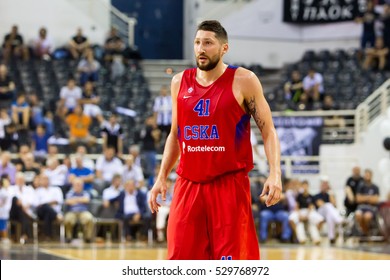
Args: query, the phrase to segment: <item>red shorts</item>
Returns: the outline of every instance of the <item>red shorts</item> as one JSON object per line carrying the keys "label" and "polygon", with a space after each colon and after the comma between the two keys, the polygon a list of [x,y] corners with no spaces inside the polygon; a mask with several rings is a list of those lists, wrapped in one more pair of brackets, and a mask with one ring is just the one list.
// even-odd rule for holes
{"label": "red shorts", "polygon": [[222,176],[210,182],[204,183],[197,183],[178,177],[174,190],[173,200],[171,205],[168,226],[167,238],[168,246],[168,259],[185,260],[219,260],[223,259],[244,260],[260,260],[260,251],[252,213],[250,187],[249,179],[246,172],[238,172]]}

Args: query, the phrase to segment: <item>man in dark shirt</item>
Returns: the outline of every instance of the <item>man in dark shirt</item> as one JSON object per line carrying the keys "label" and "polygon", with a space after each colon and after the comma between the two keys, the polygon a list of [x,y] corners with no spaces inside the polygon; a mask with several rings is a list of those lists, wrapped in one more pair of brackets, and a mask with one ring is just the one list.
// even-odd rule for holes
{"label": "man in dark shirt", "polygon": [[356,18],[356,22],[361,23],[363,26],[363,30],[361,38],[361,49],[364,49],[363,50],[367,47],[373,47],[375,43],[375,21],[379,18],[379,14],[374,10],[375,6],[372,0],[368,0],[370,1],[367,1],[367,8],[365,12],[358,17]]}
{"label": "man in dark shirt", "polygon": [[367,236],[369,232],[371,223],[375,217],[377,213],[379,198],[379,187],[372,183],[372,172],[369,168],[364,171],[364,179],[359,185],[357,189],[356,199],[357,207],[355,213],[355,217],[356,221],[360,227],[363,235]]}
{"label": "man in dark shirt", "polygon": [[15,85],[12,79],[8,73],[8,70],[6,65],[4,64],[0,64],[0,108],[4,108],[9,109],[14,98]]}
{"label": "man in dark shirt", "polygon": [[89,42],[87,38],[83,35],[82,30],[81,28],[78,28],[75,36],[73,36],[69,42],[69,50],[74,60],[75,59],[79,59],[82,55],[87,47],[89,46]]}
{"label": "man in dark shirt", "polygon": [[11,57],[22,58],[27,61],[29,57],[28,49],[24,44],[23,36],[18,33],[18,26],[14,25],[13,25],[11,30],[10,33],[6,34],[4,38],[3,45],[4,61],[7,62]]}
{"label": "man in dark shirt", "polygon": [[346,208],[346,216],[348,216],[352,213],[355,212],[357,206],[356,201],[356,194],[358,185],[363,181],[363,179],[360,174],[360,167],[356,166],[352,168],[352,174],[347,180],[345,188],[345,196],[344,205]]}

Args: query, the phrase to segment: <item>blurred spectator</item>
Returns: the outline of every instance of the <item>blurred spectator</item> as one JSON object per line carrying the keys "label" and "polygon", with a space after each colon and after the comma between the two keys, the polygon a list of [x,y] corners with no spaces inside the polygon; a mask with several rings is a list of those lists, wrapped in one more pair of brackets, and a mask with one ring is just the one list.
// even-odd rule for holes
{"label": "blurred spectator", "polygon": [[93,216],[88,210],[90,202],[90,196],[87,192],[83,190],[83,182],[80,178],[76,178],[72,184],[72,188],[66,195],[65,204],[67,207],[65,214],[64,219],[66,238],[66,242],[69,243],[73,238],[73,229],[77,223],[81,224],[83,232],[83,237],[85,242],[89,243],[92,241],[93,229],[94,226],[93,221]]}
{"label": "blurred spectator", "polygon": [[148,185],[150,186],[153,184],[155,167],[156,167],[156,162],[157,146],[160,140],[161,132],[158,128],[156,123],[154,117],[148,117],[145,121],[145,125],[140,134],[140,139],[142,144],[141,155],[144,159],[144,163],[145,165],[143,169],[145,175],[148,179]]}
{"label": "blurred spectator", "polygon": [[13,25],[11,29],[10,33],[9,33],[5,35],[2,47],[3,47],[4,61],[7,63],[11,57],[19,58],[23,58],[25,61],[29,59],[29,54],[28,49],[24,43],[23,37],[18,31],[18,27],[17,25]]}
{"label": "blurred spectator", "polygon": [[120,124],[117,119],[117,115],[113,112],[110,116],[108,121],[104,121],[102,125],[101,131],[101,135],[103,139],[103,149],[107,148],[109,146],[114,147],[117,156],[120,157],[123,155],[123,130]]}
{"label": "blurred spectator", "polygon": [[15,176],[17,171],[15,166],[11,161],[11,153],[8,151],[2,151],[1,153],[0,172],[0,176],[4,174],[7,174],[9,178],[11,184],[15,184]]}
{"label": "blurred spectator", "polygon": [[9,74],[8,75],[8,70],[6,65],[4,64],[0,64],[0,108],[2,108],[9,109],[14,98],[15,85],[13,80]]}
{"label": "blurred spectator", "polygon": [[49,60],[51,59],[51,55],[54,49],[54,45],[52,39],[48,37],[46,28],[43,27],[39,29],[39,33],[38,37],[34,40],[33,45],[33,53],[36,58],[40,59]]}
{"label": "blurred spectator", "polygon": [[90,134],[91,118],[84,114],[83,110],[81,105],[76,105],[73,111],[73,113],[69,114],[66,118],[66,122],[69,127],[69,141],[70,145],[74,146],[82,143],[90,146],[94,145],[96,142],[96,138]]}
{"label": "blurred spectator", "polygon": [[384,43],[385,47],[390,48],[390,3],[387,3],[383,5],[383,12],[380,18],[381,21],[383,26],[382,32],[382,36],[384,40]]}
{"label": "blurred spectator", "polygon": [[309,224],[308,225],[308,229],[312,242],[317,245],[320,244],[321,240],[319,229],[320,225],[323,223],[324,219],[316,210],[314,203],[314,198],[309,192],[309,185],[307,181],[303,181],[301,185],[302,187],[302,192],[298,194],[297,199],[297,208],[290,214],[289,218],[292,227],[295,232],[298,242],[302,244],[306,243],[307,239],[305,227],[305,223]]}
{"label": "blurred spectator", "polygon": [[340,227],[343,220],[339,211],[336,206],[336,200],[333,193],[329,190],[331,190],[327,176],[322,176],[320,186],[320,192],[314,196],[314,200],[318,213],[320,213],[326,221],[328,233],[328,237],[331,244],[335,244],[336,238],[336,230]]}
{"label": "blurred spectator", "polygon": [[323,98],[324,90],[323,78],[322,74],[318,73],[315,69],[311,68],[310,70],[309,68],[308,74],[304,77],[303,82],[304,93],[307,95],[309,103],[314,103],[319,102],[324,99]]}
{"label": "blurred spectator", "polygon": [[35,125],[42,124],[44,123],[43,102],[39,100],[37,94],[35,93],[29,93],[27,97],[27,101],[31,110],[31,117],[34,124]]}
{"label": "blurred spectator", "polygon": [[110,146],[104,150],[104,154],[98,157],[96,161],[96,176],[95,187],[97,187],[99,192],[100,192],[111,184],[112,179],[115,174],[122,174],[123,170],[123,166],[122,162],[119,158],[115,156],[115,149]]}
{"label": "blurred spectator", "polygon": [[366,48],[365,53],[365,58],[363,68],[367,70],[376,70],[383,71],[387,67],[389,51],[389,48],[384,45],[384,41],[382,37],[378,37],[375,39],[375,43],[374,47],[370,47]]}
{"label": "blurred spectator", "polygon": [[22,92],[21,91],[16,99],[17,100],[12,103],[12,118],[14,122],[17,126],[19,131],[19,135],[22,131],[27,131],[30,127],[30,104],[28,104],[26,98],[26,94]]}
{"label": "blurred spectator", "polygon": [[376,34],[375,29],[375,23],[378,18],[379,18],[379,14],[375,11],[375,6],[373,2],[374,1],[368,0],[367,3],[367,7],[366,11],[360,14],[355,20],[358,23],[362,24],[363,26],[361,38],[361,49],[363,50],[367,48],[368,47],[374,47]]}
{"label": "blurred spectator", "polygon": [[44,124],[40,124],[36,126],[36,129],[32,136],[32,138],[31,147],[34,154],[36,156],[40,158],[45,158],[48,152],[48,140],[51,136],[46,132],[46,128]]}
{"label": "blurred spectator", "polygon": [[84,86],[84,91],[83,89],[82,97],[79,101],[79,102],[83,107],[84,114],[92,118],[96,118],[98,120],[99,124],[102,124],[104,120],[100,106],[99,108],[100,97],[96,94],[94,86],[92,82],[91,81],[87,81]]}
{"label": "blurred spectator", "polygon": [[96,197],[97,195],[94,190],[93,187],[93,183],[95,178],[93,170],[83,166],[83,156],[80,154],[76,154],[74,157],[76,165],[76,167],[70,169],[69,173],[68,182],[72,184],[74,179],[77,178],[81,179],[83,182],[83,190],[88,192],[91,196],[92,197]]}
{"label": "blurred spectator", "polygon": [[0,150],[6,150],[10,147],[7,145],[6,136],[6,126],[8,126],[11,122],[11,118],[8,114],[8,110],[6,109],[0,109]]}
{"label": "blurred spectator", "polygon": [[70,40],[68,44],[69,51],[71,54],[73,59],[78,60],[83,54],[85,50],[89,47],[89,43],[88,38],[84,36],[81,28],[78,28],[76,34]]}
{"label": "blurred spectator", "polygon": [[63,219],[62,210],[63,200],[63,194],[60,188],[55,186],[50,186],[48,177],[44,174],[38,175],[39,181],[39,187],[35,189],[36,205],[36,212],[39,220],[43,221],[45,240],[50,241],[53,237],[52,226],[55,221],[61,222]]}
{"label": "blurred spectator", "polygon": [[363,181],[359,184],[356,196],[357,208],[355,212],[355,218],[358,225],[360,226],[361,232],[364,236],[368,236],[371,225],[375,218],[377,214],[379,199],[379,188],[372,181],[372,171],[369,169],[365,169],[364,174]]}
{"label": "blurred spectator", "polygon": [[57,157],[57,155],[47,158],[46,167],[43,171],[43,174],[47,176],[49,179],[49,184],[52,186],[56,186],[60,188],[63,192],[63,194],[66,194],[69,188],[69,187],[67,183],[68,169],[66,165],[60,163]]}
{"label": "blurred spectator", "polygon": [[295,104],[299,102],[301,94],[304,92],[303,84],[300,72],[297,70],[295,70],[291,72],[291,77],[284,85],[285,100],[290,101],[292,101],[294,105]]}
{"label": "blurred spectator", "polygon": [[136,239],[136,233],[140,223],[142,222],[142,217],[147,210],[146,205],[146,197],[145,193],[141,191],[136,189],[134,181],[130,180],[124,183],[124,190],[120,192],[118,196],[114,198],[109,200],[110,204],[115,203],[119,203],[119,207],[116,216],[116,218],[123,220],[124,226],[124,232],[125,236],[128,241]]}
{"label": "blurred spectator", "polygon": [[17,171],[21,171],[24,167],[24,164],[26,156],[32,152],[31,149],[30,145],[26,144],[21,144],[18,148],[16,159],[15,157],[12,162],[14,163],[17,170]]}
{"label": "blurred spectator", "polygon": [[20,241],[23,244],[29,240],[27,239],[32,237],[32,233],[31,229],[32,221],[35,217],[33,210],[35,206],[35,195],[34,190],[31,186],[27,186],[25,183],[24,174],[21,172],[17,172],[15,176],[15,183],[10,188],[12,199],[12,204],[10,212],[10,220],[20,222],[22,227],[21,231],[22,235]]}
{"label": "blurred spectator", "polygon": [[23,159],[23,166],[21,170],[23,173],[25,177],[25,182],[27,185],[31,185],[34,179],[40,172],[39,168],[37,168],[37,164],[35,161],[34,155],[30,152],[26,154],[26,155]]}
{"label": "blurred spectator", "polygon": [[345,194],[344,205],[346,209],[346,216],[348,216],[352,213],[354,213],[357,207],[356,198],[357,190],[359,185],[362,183],[363,179],[360,174],[360,168],[359,166],[355,166],[352,170],[352,175],[347,179],[345,189]]}
{"label": "blurred spectator", "polygon": [[72,168],[76,168],[77,164],[76,163],[75,156],[77,156],[78,155],[82,157],[82,166],[87,168],[93,171],[95,170],[95,164],[93,160],[94,159],[89,158],[88,156],[86,147],[83,145],[79,145],[76,149],[75,155],[74,157],[71,157],[71,166]]}
{"label": "blurred spectator", "polygon": [[142,168],[142,162],[140,154],[140,146],[137,144],[131,144],[129,148],[129,154],[133,156],[134,160],[134,164]]}
{"label": "blurred spectator", "polygon": [[154,103],[153,109],[155,120],[156,118],[156,123],[158,127],[161,132],[161,144],[159,148],[163,150],[165,143],[166,138],[169,134],[171,129],[172,109],[172,104],[171,97],[169,93],[169,88],[164,84],[160,89],[160,95],[155,98]]}
{"label": "blurred spectator", "polygon": [[19,136],[18,131],[15,124],[12,121],[5,129],[6,132],[5,137],[1,142],[2,142],[2,149],[4,150],[11,151],[13,152],[19,148],[20,144],[19,140]]}
{"label": "blurred spectator", "polygon": [[144,184],[144,177],[143,172],[141,167],[135,164],[134,163],[134,156],[132,155],[128,155],[128,156],[125,163],[122,175],[122,181],[125,182],[129,180],[134,180],[137,188],[141,188]]}
{"label": "blurred spectator", "polygon": [[6,244],[9,243],[8,235],[8,231],[9,213],[11,208],[12,202],[12,198],[10,190],[10,182],[8,176],[4,174],[0,176],[0,239],[2,244]]}
{"label": "blurred spectator", "polygon": [[80,75],[80,86],[84,86],[87,81],[91,81],[93,83],[97,82],[99,77],[99,75],[100,63],[95,59],[93,49],[91,48],[87,48],[84,53],[82,58],[78,64],[77,69]]}
{"label": "blurred spectator", "polygon": [[125,50],[125,44],[121,37],[118,35],[118,31],[115,27],[111,27],[111,29],[108,36],[105,41],[104,47],[105,51],[105,58],[104,56],[105,61],[112,62],[114,56],[120,56],[122,59],[124,48]]}
{"label": "blurred spectator", "polygon": [[75,80],[74,77],[69,77],[67,81],[67,85],[62,87],[60,91],[60,103],[59,101],[58,107],[60,107],[65,106],[66,110],[65,113],[72,112],[73,110],[76,106],[78,102],[82,97],[82,89],[78,86],[77,85]]}
{"label": "blurred spectator", "polygon": [[112,179],[111,183],[109,187],[103,190],[102,196],[103,204],[104,207],[108,207],[110,204],[109,200],[116,198],[120,193],[123,189],[122,182],[122,176],[119,174],[115,174]]}
{"label": "blurred spectator", "polygon": [[57,138],[63,138],[67,137],[68,126],[67,125],[65,121],[68,109],[66,108],[64,104],[59,103],[56,109],[56,110],[55,114],[53,118],[53,122],[54,134],[51,136],[55,136]]}

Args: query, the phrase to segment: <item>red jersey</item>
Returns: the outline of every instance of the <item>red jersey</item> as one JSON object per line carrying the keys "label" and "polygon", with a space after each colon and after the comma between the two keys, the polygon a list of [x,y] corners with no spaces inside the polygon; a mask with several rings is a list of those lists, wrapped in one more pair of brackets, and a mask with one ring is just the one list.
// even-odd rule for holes
{"label": "red jersey", "polygon": [[180,143],[181,154],[177,172],[182,177],[195,182],[206,182],[224,174],[241,170],[250,171],[253,167],[252,149],[250,141],[250,116],[241,108],[233,94],[232,85],[237,67],[228,66],[224,73],[212,84],[206,87],[199,84],[196,80],[196,68],[184,70],[177,99],[178,138]]}

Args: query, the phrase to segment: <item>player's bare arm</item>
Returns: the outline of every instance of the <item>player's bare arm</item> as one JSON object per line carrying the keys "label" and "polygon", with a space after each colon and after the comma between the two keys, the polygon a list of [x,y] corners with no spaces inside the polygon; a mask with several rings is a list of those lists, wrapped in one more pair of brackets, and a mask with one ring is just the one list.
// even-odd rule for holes
{"label": "player's bare arm", "polygon": [[264,96],[260,81],[254,73],[244,68],[239,68],[237,71],[233,87],[234,93],[239,92],[238,97],[236,94],[236,97],[242,106],[253,118],[262,135],[265,151],[270,168],[270,172],[269,176],[264,184],[262,195],[268,194],[266,205],[269,206],[276,204],[280,200],[282,188],[281,180],[280,157],[280,143],[273,123],[272,116],[269,106]]}
{"label": "player's bare arm", "polygon": [[149,204],[150,209],[152,213],[158,212],[158,209],[161,205],[156,201],[158,194],[161,194],[162,200],[166,199],[167,186],[166,181],[168,176],[175,164],[179,157],[180,153],[180,148],[179,143],[177,137],[177,97],[180,87],[182,73],[180,73],[175,75],[172,79],[171,86],[172,108],[172,121],[171,130],[167,138],[165,146],[162,160],[160,170],[155,183],[150,193]]}

